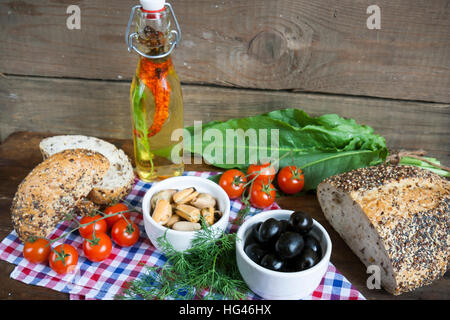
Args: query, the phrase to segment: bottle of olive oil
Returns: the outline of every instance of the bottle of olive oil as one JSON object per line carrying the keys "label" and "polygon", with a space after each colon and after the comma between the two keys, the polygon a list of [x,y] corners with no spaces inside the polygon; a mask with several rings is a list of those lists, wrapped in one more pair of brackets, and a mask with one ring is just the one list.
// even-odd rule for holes
{"label": "bottle of olive oil", "polygon": [[[132,81],[130,93],[130,101],[132,120],[134,152],[137,174],[142,181],[153,181],[183,174],[184,165],[181,158],[182,150],[182,138],[178,133],[173,136],[175,129],[183,129],[183,104],[181,86],[172,62],[171,54],[181,37],[181,31],[171,6],[163,0],[141,0],[140,5],[133,7],[127,29],[126,38],[129,50],[135,50],[139,55],[139,60],[135,75]],[[136,32],[130,34],[130,28],[136,15]],[[177,30],[171,29],[172,18],[175,23]]]}

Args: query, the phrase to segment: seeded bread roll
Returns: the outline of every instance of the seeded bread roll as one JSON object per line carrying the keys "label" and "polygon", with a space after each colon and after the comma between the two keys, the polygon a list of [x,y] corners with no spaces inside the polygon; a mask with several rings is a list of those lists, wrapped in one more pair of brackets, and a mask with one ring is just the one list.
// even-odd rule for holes
{"label": "seeded bread roll", "polygon": [[366,266],[373,265],[379,266],[381,273],[381,284],[388,292],[397,295],[431,283],[446,272],[449,255],[448,249],[449,237],[450,186],[448,181],[426,170],[408,166],[379,166],[364,168],[331,177],[320,183],[317,189],[317,196],[325,217]]}
{"label": "seeded bread roll", "polygon": [[80,216],[85,216],[89,215],[97,210],[100,210],[101,206],[85,198],[82,198],[77,204],[74,211],[75,215]]}
{"label": "seeded bread roll", "polygon": [[46,237],[53,231],[56,226],[75,206],[79,205],[92,189],[93,186],[101,180],[109,168],[109,162],[105,157],[98,153],[82,149],[68,150],[53,155],[34,168],[20,184],[13,200],[11,209],[13,226],[21,240],[25,241],[31,236]]}
{"label": "seeded bread roll", "polygon": [[43,139],[40,143],[40,149],[44,159],[54,154],[64,150],[81,148],[99,152],[109,160],[110,167],[103,179],[96,184],[88,196],[88,199],[99,205],[107,205],[114,201],[121,199],[131,191],[134,181],[134,173],[132,165],[129,159],[123,150],[119,149],[110,143],[99,138],[80,135],[60,135]]}

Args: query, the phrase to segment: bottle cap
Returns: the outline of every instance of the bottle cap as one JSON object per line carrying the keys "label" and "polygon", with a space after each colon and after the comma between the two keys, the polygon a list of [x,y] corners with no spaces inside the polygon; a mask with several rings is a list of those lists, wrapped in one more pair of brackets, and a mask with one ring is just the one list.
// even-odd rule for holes
{"label": "bottle cap", "polygon": [[163,11],[165,8],[165,0],[140,0],[140,3],[144,11],[152,12],[156,12]]}

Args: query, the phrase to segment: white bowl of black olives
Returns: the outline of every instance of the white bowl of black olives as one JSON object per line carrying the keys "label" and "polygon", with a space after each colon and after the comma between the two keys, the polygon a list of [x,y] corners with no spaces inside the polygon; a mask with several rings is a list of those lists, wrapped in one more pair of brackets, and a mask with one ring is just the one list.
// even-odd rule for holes
{"label": "white bowl of black olives", "polygon": [[273,210],[260,213],[250,218],[242,224],[237,233],[236,252],[238,268],[244,280],[252,291],[263,298],[273,300],[282,300],[301,299],[311,294],[319,285],[327,270],[331,254],[332,245],[329,235],[323,227],[306,213],[300,211],[280,210]]}

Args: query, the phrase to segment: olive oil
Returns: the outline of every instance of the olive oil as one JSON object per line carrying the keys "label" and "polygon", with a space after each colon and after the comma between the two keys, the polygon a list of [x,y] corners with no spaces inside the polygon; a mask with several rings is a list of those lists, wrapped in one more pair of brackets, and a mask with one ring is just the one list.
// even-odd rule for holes
{"label": "olive oil", "polygon": [[184,166],[181,156],[182,151],[180,134],[173,136],[177,129],[181,130],[183,126],[183,102],[180,82],[174,68],[170,54],[171,35],[169,18],[165,10],[154,13],[138,8],[138,20],[136,24],[140,56],[136,72],[131,85],[130,94],[130,101],[132,120],[134,152],[136,168],[137,173],[140,179],[146,181],[153,181],[183,174]]}
{"label": "olive oil", "polygon": [[[165,156],[157,155],[159,150],[170,150],[183,141],[177,140],[172,142],[172,134],[174,130],[183,128],[183,104],[181,87],[176,73],[169,57],[167,60],[155,62],[151,61],[148,63],[154,63],[157,67],[168,67],[166,81],[170,88],[167,116],[158,132],[152,135],[148,130],[158,117],[155,97],[153,93],[138,76],[141,62],[132,82],[130,93],[131,105],[133,117],[133,138],[136,169],[140,179],[147,181],[151,181],[183,174],[184,163],[174,163],[167,151]],[[143,126],[148,136],[142,136],[142,132],[139,132],[139,126]],[[142,92],[142,96],[139,103],[133,103],[138,99],[137,95]],[[142,60],[147,58],[140,57]],[[162,108],[166,106],[158,106]]]}

